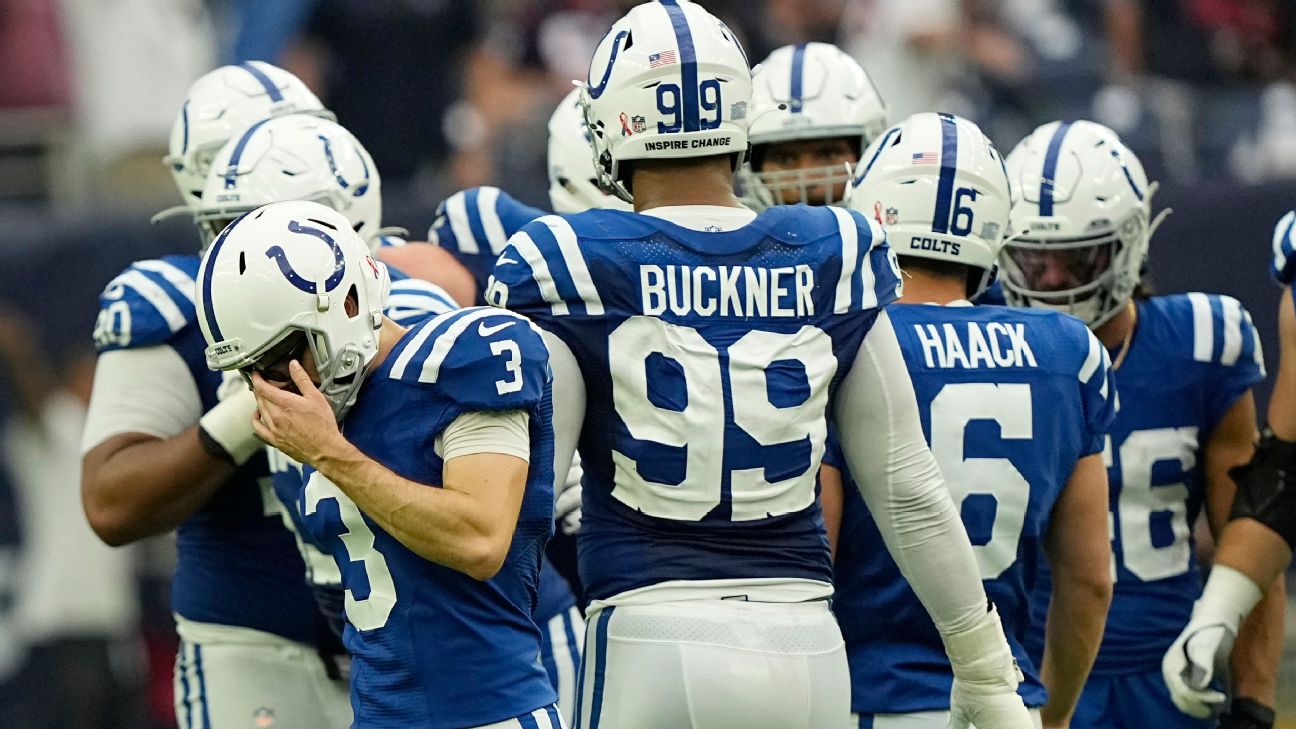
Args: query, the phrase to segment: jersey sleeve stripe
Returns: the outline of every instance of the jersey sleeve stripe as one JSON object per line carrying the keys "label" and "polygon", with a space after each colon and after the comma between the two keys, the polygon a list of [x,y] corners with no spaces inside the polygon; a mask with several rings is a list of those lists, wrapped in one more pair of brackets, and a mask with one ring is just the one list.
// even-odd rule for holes
{"label": "jersey sleeve stripe", "polygon": [[584,302],[587,315],[596,316],[604,314],[604,308],[596,286],[593,281],[587,264],[578,244],[575,232],[567,221],[557,216],[547,216],[541,219],[554,237],[579,297]]}
{"label": "jersey sleeve stripe", "polygon": [[1244,327],[1246,334],[1243,352],[1242,356],[1250,358],[1258,368],[1262,376],[1266,375],[1261,340],[1248,311],[1243,309],[1242,313],[1245,323]]}
{"label": "jersey sleeve stripe", "polygon": [[194,278],[172,264],[159,260],[137,262],[134,267],[138,269],[155,273],[161,275],[179,294],[187,299],[190,304],[194,303],[194,295],[196,284]]}
{"label": "jersey sleeve stripe", "polygon": [[875,266],[890,266],[889,258],[886,251],[878,249],[877,244],[884,239],[882,235],[874,234],[882,232],[872,222],[868,222],[866,229],[869,236],[868,245],[863,247],[865,253],[863,263],[860,267],[860,282],[862,294],[861,308],[867,310],[876,308],[879,304],[878,282]]}
{"label": "jersey sleeve stripe", "polygon": [[134,290],[150,304],[165,320],[173,333],[180,330],[186,324],[186,317],[179,307],[166,292],[161,285],[151,279],[141,271],[132,270],[122,274],[118,281],[121,285],[128,286]]}
{"label": "jersey sleeve stripe", "polygon": [[456,248],[463,253],[480,253],[479,248],[473,235],[467,209],[466,192],[459,192],[450,197],[445,204],[445,215],[456,240]]}
{"label": "jersey sleeve stripe", "polygon": [[1273,238],[1274,258],[1272,264],[1272,273],[1277,279],[1285,283],[1290,282],[1293,271],[1287,271],[1289,262],[1296,253],[1296,242],[1292,238],[1293,231],[1296,226],[1296,209],[1283,216],[1276,225]]}
{"label": "jersey sleeve stripe", "polygon": [[828,208],[837,219],[842,244],[841,269],[836,289],[834,312],[838,314],[846,313],[851,309],[854,273],[858,267],[858,257],[859,249],[857,228],[848,211],[837,207]]}
{"label": "jersey sleeve stripe", "polygon": [[1084,361],[1079,371],[1078,376],[1080,382],[1088,384],[1098,369],[1101,359],[1100,351],[1103,349],[1094,335],[1091,332],[1088,337],[1088,350]]}
{"label": "jersey sleeve stripe", "polygon": [[423,363],[418,381],[428,383],[435,383],[438,379],[441,367],[459,336],[475,321],[491,316],[506,316],[522,319],[506,311],[489,308],[481,308],[459,313],[445,330],[435,338],[432,349]]}
{"label": "jersey sleeve stripe", "polygon": [[[441,323],[434,321],[426,324],[414,334],[410,341],[406,342],[389,373],[390,378],[399,380],[403,378],[410,363]],[[451,313],[443,316],[450,317]]]}
{"label": "jersey sleeve stripe", "polygon": [[1196,362],[1211,362],[1214,350],[1213,334],[1214,326],[1210,302],[1206,295],[1201,293],[1189,293],[1187,297],[1191,306],[1194,331],[1193,336],[1193,357]]}
{"label": "jersey sleeve stripe", "polygon": [[554,315],[566,315],[570,312],[567,304],[558,293],[557,287],[547,262],[532,238],[525,232],[519,232],[510,239],[510,244],[523,258],[531,268],[533,277],[540,293],[544,300],[551,305],[551,310]]}
{"label": "jersey sleeve stripe", "polygon": [[1225,298],[1220,300],[1223,312],[1223,347],[1220,362],[1228,367],[1236,364],[1241,353],[1243,344],[1242,328],[1242,310],[1239,302],[1231,298]]}
{"label": "jersey sleeve stripe", "polygon": [[414,292],[412,293],[390,296],[387,303],[387,310],[421,310],[426,313],[439,314],[455,310],[459,307],[447,303],[444,299],[429,293]]}
{"label": "jersey sleeve stripe", "polygon": [[484,236],[489,246],[491,253],[497,256],[501,253],[507,242],[508,236],[505,231],[497,209],[500,193],[499,188],[489,187],[483,187],[478,191],[477,200],[478,217],[484,232]]}

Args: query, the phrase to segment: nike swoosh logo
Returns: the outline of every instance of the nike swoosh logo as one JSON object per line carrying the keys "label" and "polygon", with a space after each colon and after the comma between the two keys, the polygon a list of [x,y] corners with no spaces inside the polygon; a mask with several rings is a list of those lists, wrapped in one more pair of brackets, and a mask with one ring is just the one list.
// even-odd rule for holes
{"label": "nike swoosh logo", "polygon": [[480,322],[479,325],[478,332],[481,337],[488,337],[504,329],[514,325],[516,322],[509,321],[493,326],[487,326],[485,322]]}
{"label": "nike swoosh logo", "polygon": [[509,258],[504,255],[497,260],[496,265],[500,265],[515,264],[519,262],[514,259]]}

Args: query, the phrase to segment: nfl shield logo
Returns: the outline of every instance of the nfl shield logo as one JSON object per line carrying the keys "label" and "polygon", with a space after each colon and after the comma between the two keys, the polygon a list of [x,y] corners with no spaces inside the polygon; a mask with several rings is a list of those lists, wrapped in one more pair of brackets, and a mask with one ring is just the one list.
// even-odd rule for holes
{"label": "nfl shield logo", "polygon": [[888,225],[895,225],[898,218],[898,209],[894,207],[888,207],[885,211],[885,223]]}
{"label": "nfl shield logo", "polygon": [[641,133],[645,131],[646,127],[646,120],[644,116],[636,115],[631,117],[632,126],[634,133]]}

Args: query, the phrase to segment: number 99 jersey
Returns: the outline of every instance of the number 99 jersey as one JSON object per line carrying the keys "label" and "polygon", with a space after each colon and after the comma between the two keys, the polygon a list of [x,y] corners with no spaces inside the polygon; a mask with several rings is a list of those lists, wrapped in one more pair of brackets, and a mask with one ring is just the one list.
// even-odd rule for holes
{"label": "number 99 jersey", "polygon": [[899,288],[898,267],[879,227],[851,210],[798,207],[773,207],[736,230],[702,233],[653,216],[607,210],[540,218],[516,233],[497,262],[488,300],[524,314],[568,345],[579,366],[587,397],[579,448],[585,470],[582,528],[578,534],[581,575],[591,599],[603,599],[667,581],[750,580],[802,580],[831,583],[831,567],[816,491],[818,469],[825,447],[828,410],[837,381],[848,371],[880,308],[896,298]]}
{"label": "number 99 jersey", "polygon": [[[1093,671],[1093,675],[1150,672],[1159,676],[1162,656],[1186,624],[1202,587],[1190,532],[1204,501],[1206,487],[1201,454],[1214,428],[1243,394],[1265,377],[1259,341],[1249,315],[1236,299],[1199,292],[1137,300],[1137,325],[1128,353],[1115,375],[1121,404],[1104,451],[1109,476],[1114,562],[1114,593],[1103,640]],[[1028,647],[1033,657],[1041,655],[1051,579],[1046,569],[1035,592],[1033,627]]]}

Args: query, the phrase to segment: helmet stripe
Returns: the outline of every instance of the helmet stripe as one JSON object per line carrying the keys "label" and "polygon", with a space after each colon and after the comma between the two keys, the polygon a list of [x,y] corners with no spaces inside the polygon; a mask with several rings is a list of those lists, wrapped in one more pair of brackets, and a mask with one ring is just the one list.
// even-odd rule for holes
{"label": "helmet stripe", "polygon": [[678,4],[677,0],[661,0],[662,5],[670,17],[678,46],[681,69],[681,89],[683,112],[683,132],[695,132],[701,130],[700,107],[700,95],[698,78],[696,52],[686,16],[684,11]]}
{"label": "helmet stripe", "polygon": [[236,144],[224,174],[225,180],[225,188],[230,189],[235,186],[240,162],[247,145],[259,128],[270,119],[262,119],[251,126],[246,130]]}
{"label": "helmet stripe", "polygon": [[801,113],[803,108],[804,62],[807,44],[802,43],[796,45],[793,53],[791,65],[790,95],[791,99],[790,108],[791,113]]}
{"label": "helmet stripe", "polygon": [[941,123],[942,149],[940,157],[941,170],[939,174],[932,228],[934,233],[947,233],[950,221],[951,203],[953,194],[957,161],[958,135],[957,125],[953,116],[947,113],[939,113],[939,118]]}
{"label": "helmet stripe", "polygon": [[262,86],[268,95],[271,102],[278,102],[283,101],[283,96],[281,91],[265,73],[250,62],[244,62],[238,66],[244,69],[256,79]]}
{"label": "helmet stripe", "polygon": [[1055,179],[1062,143],[1073,122],[1064,121],[1059,126],[1050,141],[1045,157],[1041,178],[1039,216],[1053,216]]}
{"label": "helmet stripe", "polygon": [[224,340],[218,325],[212,302],[212,280],[220,250],[231,231],[246,217],[246,212],[227,226],[214,241],[204,258],[204,268],[201,273],[202,277],[202,296],[204,316],[214,343]]}
{"label": "helmet stripe", "polygon": [[189,142],[189,124],[188,113],[189,101],[187,98],[182,107],[182,145],[181,156],[186,155]]}

